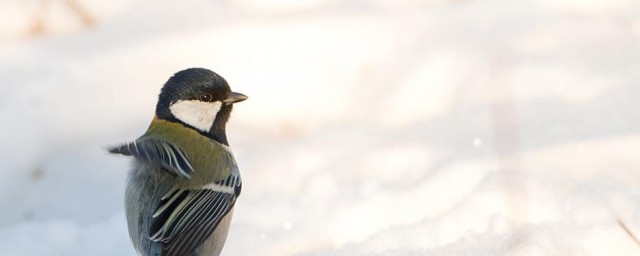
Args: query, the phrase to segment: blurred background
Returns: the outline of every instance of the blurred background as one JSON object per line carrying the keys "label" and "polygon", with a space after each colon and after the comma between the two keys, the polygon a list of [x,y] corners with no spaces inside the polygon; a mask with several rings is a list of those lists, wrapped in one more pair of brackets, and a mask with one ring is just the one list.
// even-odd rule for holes
{"label": "blurred background", "polygon": [[243,193],[239,200],[223,255],[640,255],[640,171],[640,2],[629,0],[207,0],[98,0],[0,0],[0,146],[0,255],[135,255],[127,234],[123,210],[123,194],[129,159],[106,154],[105,147],[139,137],[152,118],[159,89],[174,72],[190,67],[206,67],[224,76],[234,90],[251,97],[235,108],[227,132],[244,179]]}

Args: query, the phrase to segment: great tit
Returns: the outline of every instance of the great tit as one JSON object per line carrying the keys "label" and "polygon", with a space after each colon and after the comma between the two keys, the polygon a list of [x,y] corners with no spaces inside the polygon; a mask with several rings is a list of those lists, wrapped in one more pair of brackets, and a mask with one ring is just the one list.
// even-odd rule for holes
{"label": "great tit", "polygon": [[212,71],[201,68],[190,68],[174,74],[161,89],[154,116],[148,129],[141,137],[132,142],[110,148],[109,152],[134,157],[133,166],[128,175],[125,197],[125,206],[129,235],[138,254],[144,256],[202,256],[219,255],[225,243],[235,202],[240,194],[242,183],[237,165],[229,146],[225,130],[233,105],[247,99],[245,95],[231,91],[225,79]]}

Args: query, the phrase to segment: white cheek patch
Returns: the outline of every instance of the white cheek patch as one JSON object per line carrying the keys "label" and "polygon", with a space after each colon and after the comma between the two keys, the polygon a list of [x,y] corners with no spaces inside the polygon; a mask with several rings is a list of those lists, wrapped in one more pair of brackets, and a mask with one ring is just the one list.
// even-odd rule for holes
{"label": "white cheek patch", "polygon": [[172,104],[169,108],[171,112],[175,117],[183,122],[192,126],[202,131],[208,132],[210,129],[222,104],[220,101],[212,102],[205,102],[194,100],[188,100],[184,101],[178,101]]}

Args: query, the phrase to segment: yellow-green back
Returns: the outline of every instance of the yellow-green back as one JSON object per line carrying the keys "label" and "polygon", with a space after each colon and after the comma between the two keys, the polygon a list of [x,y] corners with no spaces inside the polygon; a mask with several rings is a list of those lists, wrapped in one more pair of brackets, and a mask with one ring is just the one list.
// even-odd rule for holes
{"label": "yellow-green back", "polygon": [[191,179],[183,181],[197,187],[215,181],[225,179],[230,175],[235,164],[230,152],[221,144],[205,136],[190,128],[178,123],[168,121],[154,117],[147,131],[141,138],[152,138],[166,141],[179,148],[184,152],[192,166],[194,171]]}

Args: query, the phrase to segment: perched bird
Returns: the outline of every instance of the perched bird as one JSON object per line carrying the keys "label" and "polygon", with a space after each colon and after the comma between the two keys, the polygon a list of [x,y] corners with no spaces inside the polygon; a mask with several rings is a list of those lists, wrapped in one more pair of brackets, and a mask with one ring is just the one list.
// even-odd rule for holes
{"label": "perched bird", "polygon": [[225,79],[210,70],[199,68],[191,68],[176,73],[169,79],[161,90],[153,119],[147,131],[135,141],[111,148],[109,152],[134,157],[133,167],[128,177],[125,195],[125,204],[129,235],[138,254],[144,256],[202,256],[219,255],[225,243],[234,205],[241,190],[241,180],[238,168],[229,146],[225,130],[234,103],[248,99],[245,95],[231,91]]}

